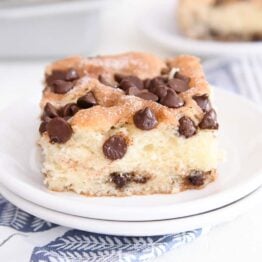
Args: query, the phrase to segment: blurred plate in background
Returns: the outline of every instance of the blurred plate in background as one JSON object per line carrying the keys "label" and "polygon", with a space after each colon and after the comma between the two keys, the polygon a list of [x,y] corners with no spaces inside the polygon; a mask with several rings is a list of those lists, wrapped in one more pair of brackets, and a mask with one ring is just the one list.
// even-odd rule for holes
{"label": "blurred plate in background", "polygon": [[163,48],[176,53],[186,53],[204,56],[229,55],[262,54],[262,42],[225,42],[202,40],[194,40],[182,35],[179,31],[176,24],[176,6],[177,0],[167,0],[163,1],[156,0],[148,2],[147,8],[145,8],[140,20],[138,18],[139,27],[145,36]]}

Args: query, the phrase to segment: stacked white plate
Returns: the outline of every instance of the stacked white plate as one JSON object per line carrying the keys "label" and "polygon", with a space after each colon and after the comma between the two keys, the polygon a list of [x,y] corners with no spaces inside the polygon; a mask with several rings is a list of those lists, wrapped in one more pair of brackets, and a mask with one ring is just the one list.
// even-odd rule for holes
{"label": "stacked white plate", "polygon": [[14,107],[22,110],[14,110],[13,104],[0,113],[2,125],[0,131],[0,174],[1,192],[8,200],[27,212],[44,219],[61,225],[94,232],[119,235],[156,235],[180,232],[214,225],[231,220],[256,205],[261,198],[262,192],[259,188],[262,183],[262,165],[261,161],[262,149],[262,121],[262,111],[246,99],[222,90],[215,89],[214,95],[220,123],[220,147],[226,151],[226,159],[219,168],[219,175],[217,180],[202,190],[192,190],[173,195],[162,195],[123,197],[86,197],[71,193],[61,193],[48,191],[42,182],[40,153],[36,143],[38,135],[38,105],[36,101],[18,101]]}

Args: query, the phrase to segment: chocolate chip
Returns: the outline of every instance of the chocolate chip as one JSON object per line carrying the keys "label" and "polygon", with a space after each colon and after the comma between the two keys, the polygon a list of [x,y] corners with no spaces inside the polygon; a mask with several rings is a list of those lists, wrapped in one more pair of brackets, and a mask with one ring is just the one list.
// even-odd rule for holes
{"label": "chocolate chip", "polygon": [[148,88],[150,92],[151,92],[155,93],[157,88],[160,86],[161,86],[165,85],[165,81],[164,78],[160,77],[156,77],[151,80],[149,88]]}
{"label": "chocolate chip", "polygon": [[179,128],[178,130],[180,135],[185,136],[183,137],[188,138],[196,134],[196,127],[193,121],[188,117],[185,117],[185,116],[179,119]]}
{"label": "chocolate chip", "polygon": [[115,80],[119,83],[124,79],[125,75],[119,74],[115,74],[114,77]]}
{"label": "chocolate chip", "polygon": [[102,75],[99,75],[98,78],[99,81],[103,84],[107,86],[114,87],[116,86],[112,84]]}
{"label": "chocolate chip", "polygon": [[225,0],[215,0],[213,4],[213,6],[218,6],[222,4]]}
{"label": "chocolate chip", "polygon": [[98,104],[97,103],[97,102],[95,97],[93,93],[91,91],[89,92],[85,95],[81,97],[77,100],[77,106],[79,106],[81,108],[86,109],[91,107]]}
{"label": "chocolate chip", "polygon": [[202,109],[203,112],[208,112],[211,108],[211,106],[208,96],[205,94],[201,96],[194,96],[193,98],[201,109]]}
{"label": "chocolate chip", "polygon": [[162,84],[160,85],[159,85],[155,88],[155,92],[154,92],[158,97],[162,98],[166,96],[167,94],[168,87],[166,85]]}
{"label": "chocolate chip", "polygon": [[65,80],[65,78],[66,72],[64,71],[57,70],[53,70],[50,75],[47,75],[46,78],[46,82],[48,86],[52,86],[53,82],[57,80]]}
{"label": "chocolate chip", "polygon": [[68,103],[70,104],[66,104],[61,110],[61,113],[63,117],[71,117],[76,114],[79,110],[79,107],[75,104],[77,103]]}
{"label": "chocolate chip", "polygon": [[47,119],[46,118],[46,117],[51,118],[57,117],[58,115],[56,108],[50,103],[49,102],[45,105],[44,109],[44,113],[41,118],[43,120]]}
{"label": "chocolate chip", "polygon": [[126,140],[123,136],[119,135],[113,135],[107,139],[103,145],[103,152],[106,158],[107,158],[111,160],[115,160],[123,158],[126,153],[127,149],[127,144]]}
{"label": "chocolate chip", "polygon": [[72,68],[71,69],[65,70],[53,70],[50,75],[47,75],[46,78],[46,82],[48,86],[52,86],[55,81],[57,80],[72,81],[79,79],[79,76],[76,70]]}
{"label": "chocolate chip", "polygon": [[145,184],[150,178],[151,177],[147,175],[145,176],[134,176],[136,175],[132,172],[124,172],[126,173],[120,172],[114,172],[110,174],[110,179],[115,185],[117,189],[121,189],[125,187],[128,183],[133,182],[141,184]]}
{"label": "chocolate chip", "polygon": [[111,181],[116,185],[116,188],[120,189],[127,185],[127,183],[128,183],[132,180],[133,174],[134,173],[122,173],[114,172],[110,174]]}
{"label": "chocolate chip", "polygon": [[254,33],[251,37],[251,41],[261,41],[262,39],[262,33]]}
{"label": "chocolate chip", "polygon": [[143,82],[145,90],[146,89],[148,89],[149,88],[151,83],[151,79],[145,79]]}
{"label": "chocolate chip", "polygon": [[64,94],[68,92],[73,88],[74,84],[75,83],[69,82],[67,82],[63,80],[55,80],[52,84],[52,89],[54,93],[60,94]]}
{"label": "chocolate chip", "polygon": [[154,94],[150,92],[145,89],[143,90],[137,94],[136,95],[136,96],[141,98],[145,100],[151,100],[156,102],[157,100],[158,102],[158,96],[157,96]]}
{"label": "chocolate chip", "polygon": [[168,82],[168,86],[174,90],[175,91],[179,93],[187,91],[189,88],[188,84],[184,81],[179,79],[173,78],[174,79],[169,79]]}
{"label": "chocolate chip", "polygon": [[143,89],[143,85],[144,87],[142,80],[141,81],[138,77],[132,76],[126,76],[128,77],[124,77],[121,81],[119,85],[119,89],[120,88],[124,90],[126,90],[131,87],[137,87],[139,89]]}
{"label": "chocolate chip", "polygon": [[183,106],[184,105],[184,101],[176,94],[176,92],[171,89],[168,89],[167,92],[166,96],[161,98],[160,102],[161,104],[171,108],[178,108]]}
{"label": "chocolate chip", "polygon": [[210,28],[208,31],[208,34],[214,39],[218,40],[222,40],[223,37],[222,36],[220,32],[219,32],[215,29]]}
{"label": "chocolate chip", "polygon": [[46,127],[48,134],[50,138],[50,142],[53,143],[64,143],[66,142],[71,138],[73,131],[71,127],[64,119],[60,117],[55,117],[57,118],[54,118],[47,123],[47,127]]}
{"label": "chocolate chip", "polygon": [[149,87],[149,91],[153,93],[159,97],[160,99],[166,96],[168,87],[166,86],[165,79],[161,77],[157,77],[151,80]]}
{"label": "chocolate chip", "polygon": [[154,111],[147,107],[144,109],[140,110],[136,112],[133,118],[134,124],[135,124],[137,128],[144,130],[150,130],[157,126],[158,122],[155,114]]}
{"label": "chocolate chip", "polygon": [[[234,2],[236,0],[215,0],[213,4],[213,6],[218,6],[230,3],[230,2]],[[238,0],[240,1],[242,0]]]}
{"label": "chocolate chip", "polygon": [[174,77],[174,78],[179,79],[183,81],[188,85],[190,83],[191,79],[191,78],[184,75],[179,72],[176,72],[175,76]]}
{"label": "chocolate chip", "polygon": [[72,116],[67,116],[63,117],[64,120],[68,121],[71,117]]}
{"label": "chocolate chip", "polygon": [[119,88],[125,91],[125,92],[131,87],[136,87],[137,88],[133,83],[129,81],[124,79],[124,80],[121,81],[118,87]]}
{"label": "chocolate chip", "polygon": [[131,86],[127,88],[126,93],[128,95],[136,95],[140,93],[141,91],[141,90],[134,86]]}
{"label": "chocolate chip", "polygon": [[217,120],[216,113],[214,109],[211,109],[210,111],[205,114],[202,120],[199,124],[199,127],[202,129],[218,129],[219,125],[218,126]]}
{"label": "chocolate chip", "polygon": [[127,76],[121,81],[125,81],[123,80],[131,82],[133,85],[140,89],[143,89],[144,85],[143,86],[143,81],[137,77],[135,76]]}
{"label": "chocolate chip", "polygon": [[41,120],[45,122],[47,122],[51,120],[52,118],[44,114],[41,116]]}
{"label": "chocolate chip", "polygon": [[65,80],[68,81],[73,81],[79,79],[79,77],[78,73],[75,69],[71,68],[70,70],[69,68],[65,75]]}
{"label": "chocolate chip", "polygon": [[204,172],[196,170],[192,170],[194,171],[191,171],[189,176],[187,177],[188,181],[188,183],[194,186],[200,186],[204,185],[205,180],[204,173]]}
{"label": "chocolate chip", "polygon": [[39,131],[41,135],[42,134],[47,130],[47,122],[43,121],[43,123],[42,121],[39,127]]}

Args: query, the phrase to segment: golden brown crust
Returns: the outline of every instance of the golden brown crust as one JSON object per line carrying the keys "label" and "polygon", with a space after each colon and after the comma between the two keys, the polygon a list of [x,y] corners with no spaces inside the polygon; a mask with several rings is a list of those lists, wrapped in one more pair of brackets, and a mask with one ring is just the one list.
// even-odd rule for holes
{"label": "golden brown crust", "polygon": [[[152,55],[140,53],[128,53],[120,55],[100,57],[88,59],[77,57],[73,58],[69,58],[56,62],[47,68],[46,73],[49,74],[54,70],[64,70],[70,68],[75,68],[81,72],[84,77],[80,78],[74,88],[67,93],[62,95],[53,93],[49,88],[45,88],[41,104],[42,108],[48,101],[57,107],[76,101],[79,97],[91,90],[97,99],[99,105],[86,110],[80,110],[70,121],[73,128],[80,128],[84,127],[102,131],[107,131],[113,126],[132,121],[133,114],[137,111],[148,106],[154,110],[158,118],[161,122],[177,125],[178,120],[181,116],[186,115],[191,117],[197,124],[204,114],[192,98],[195,95],[209,94],[209,88],[198,58],[191,56],[179,56],[175,58],[164,61]],[[184,101],[186,106],[176,109],[169,108],[153,101],[144,100],[138,97],[125,95],[123,90],[104,85],[97,80],[98,74],[106,75],[112,82],[115,73],[131,75],[135,75],[143,79],[148,78],[152,78],[160,75],[161,70],[167,66],[179,69],[181,73],[191,78],[189,90],[180,94]]]}
{"label": "golden brown crust", "polygon": [[55,62],[46,68],[46,74],[48,75],[54,70],[65,70],[70,68],[74,68],[80,72],[80,75],[88,75],[95,78],[102,74],[107,76],[112,76],[116,73],[120,73],[128,75],[136,75],[142,79],[146,78],[150,78],[160,73],[161,69],[165,67],[165,63],[160,59],[150,54],[144,53],[134,52],[130,52],[117,55],[105,56],[99,56],[91,58],[85,58],[77,56],[75,57],[71,57],[61,60]]}
{"label": "golden brown crust", "polygon": [[77,56],[76,57],[72,57],[57,61],[50,65],[46,69],[46,75],[50,75],[53,70],[59,70],[63,71],[74,67],[77,70],[81,77],[86,76],[77,81],[76,85],[72,90],[65,94],[55,94],[48,88],[45,89],[43,93],[43,98],[41,102],[41,107],[43,107],[47,101],[59,105],[63,105],[72,101],[81,96],[91,88],[90,86],[97,86],[101,85],[98,81],[94,81],[100,74],[107,78],[109,82],[114,82],[114,74],[118,73],[128,75],[135,75],[142,79],[149,78],[159,75],[162,69],[166,66],[164,62],[155,56],[143,53],[131,52],[133,53],[125,53],[120,55],[110,56],[100,56],[92,58],[85,58]]}
{"label": "golden brown crust", "polygon": [[47,102],[49,102],[57,107],[66,105],[68,103],[74,102],[80,97],[84,95],[88,92],[92,90],[97,98],[99,104],[107,107],[112,106],[119,97],[124,94],[121,89],[111,88],[106,86],[102,84],[96,79],[88,76],[84,76],[78,80],[75,86],[72,90],[65,94],[57,94],[53,92],[48,88],[45,89],[43,95],[41,102],[41,108],[43,108]]}

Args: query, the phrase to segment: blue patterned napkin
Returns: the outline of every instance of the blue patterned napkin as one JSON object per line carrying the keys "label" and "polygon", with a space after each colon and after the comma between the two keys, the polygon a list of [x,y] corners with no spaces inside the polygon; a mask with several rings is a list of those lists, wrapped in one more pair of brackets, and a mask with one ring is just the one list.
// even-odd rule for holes
{"label": "blue patterned napkin", "polygon": [[236,58],[230,57],[232,58],[219,58],[211,60],[207,60],[207,61],[203,63],[206,76],[209,83],[217,87],[222,88],[235,93],[240,93],[238,82],[239,75],[245,73],[240,71],[240,66],[242,62],[241,58]]}
{"label": "blue patterned napkin", "polygon": [[191,242],[202,234],[202,229],[195,230],[172,235],[145,237],[127,237],[99,234],[72,229],[56,225],[31,215],[18,208],[0,196],[0,261],[6,261],[10,262],[14,261],[25,262],[23,261],[40,262],[81,262],[85,261],[104,262],[106,261],[111,262],[126,261],[130,262],[141,261],[149,261],[183,244]]}

